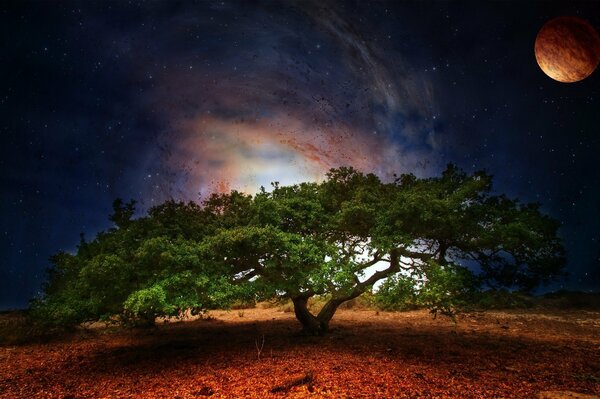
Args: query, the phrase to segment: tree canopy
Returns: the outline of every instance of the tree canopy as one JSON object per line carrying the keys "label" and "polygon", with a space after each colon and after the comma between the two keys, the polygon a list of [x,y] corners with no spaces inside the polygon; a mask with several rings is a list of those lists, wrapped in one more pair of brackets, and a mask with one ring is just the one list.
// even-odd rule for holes
{"label": "tree canopy", "polygon": [[[176,316],[185,312],[227,307],[236,301],[246,301],[288,298],[293,302],[296,317],[307,332],[324,334],[337,308],[343,303],[371,290],[374,284],[383,279],[381,291],[388,294],[416,286],[425,296],[430,308],[444,310],[449,298],[475,287],[506,287],[529,290],[560,275],[565,260],[563,246],[557,235],[559,222],[540,212],[539,204],[526,204],[492,192],[492,177],[484,172],[466,173],[450,164],[440,177],[418,178],[411,174],[403,174],[392,182],[383,182],[376,176],[345,167],[330,170],[323,182],[281,186],[275,182],[270,192],[263,188],[253,196],[234,191],[224,194],[214,194],[202,203],[168,201],[149,210],[145,216],[134,218],[135,202],[114,201],[111,219],[115,226],[87,242],[82,240],[75,253],[62,252],[52,257],[52,266],[43,296],[34,302],[33,311],[48,320],[63,324],[102,319],[152,323],[157,316]],[[307,307],[308,298],[317,295],[327,296],[328,300],[318,314],[312,314]]]}

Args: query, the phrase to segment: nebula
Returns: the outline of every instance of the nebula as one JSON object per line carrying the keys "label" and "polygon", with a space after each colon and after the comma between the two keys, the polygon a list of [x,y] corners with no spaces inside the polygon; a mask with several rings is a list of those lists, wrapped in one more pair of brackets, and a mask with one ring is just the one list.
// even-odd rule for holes
{"label": "nebula", "polygon": [[[315,25],[311,35],[300,35],[289,26],[278,24],[265,13],[254,17],[260,20],[269,19],[268,29],[253,20],[238,20],[230,35],[241,44],[234,51],[218,49],[215,38],[205,37],[203,48],[178,49],[176,67],[166,66],[153,76],[152,88],[145,94],[144,106],[163,118],[165,127],[159,136],[164,179],[161,186],[168,196],[195,199],[200,195],[234,189],[252,193],[274,181],[284,184],[320,180],[331,167],[351,166],[365,172],[373,172],[385,179],[402,172],[426,173],[425,166],[435,162],[436,140],[430,117],[435,107],[430,83],[423,76],[409,68],[398,55],[394,55],[394,74],[385,66],[393,56],[385,56],[385,51],[367,42],[348,20],[331,8],[318,8],[312,3],[299,3],[303,6],[284,8],[277,11],[295,19],[303,26]],[[180,21],[182,31],[188,25],[203,25],[203,31],[210,32],[211,20],[196,19]],[[166,35],[156,41],[156,45],[169,49],[176,45],[176,38]],[[138,55],[144,65],[150,61],[142,53]]]}
{"label": "nebula", "polygon": [[209,116],[197,118],[182,124],[178,140],[171,146],[166,165],[176,170],[186,171],[187,177],[183,190],[188,193],[199,192],[203,194],[216,191],[221,192],[235,189],[247,192],[252,192],[275,181],[285,184],[319,180],[328,169],[335,167],[349,165],[366,172],[381,170],[381,164],[389,167],[397,163],[393,143],[385,143],[356,132],[347,126],[328,127],[308,126],[299,120],[278,116],[256,121],[241,121],[217,119]]}

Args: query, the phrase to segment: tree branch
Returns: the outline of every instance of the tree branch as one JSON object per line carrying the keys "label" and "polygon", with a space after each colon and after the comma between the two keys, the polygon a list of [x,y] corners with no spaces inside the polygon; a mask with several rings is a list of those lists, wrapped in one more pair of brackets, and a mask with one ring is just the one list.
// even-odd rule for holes
{"label": "tree branch", "polygon": [[419,259],[425,261],[431,260],[433,257],[433,255],[429,254],[410,251],[404,248],[396,248],[395,250],[399,255],[411,258]]}
{"label": "tree branch", "polygon": [[359,294],[363,292],[369,286],[370,286],[379,280],[384,278],[392,274],[400,271],[399,260],[400,257],[398,249],[395,249],[390,252],[390,266],[386,269],[379,271],[375,272],[372,276],[363,282],[357,285],[356,289],[362,290]]}

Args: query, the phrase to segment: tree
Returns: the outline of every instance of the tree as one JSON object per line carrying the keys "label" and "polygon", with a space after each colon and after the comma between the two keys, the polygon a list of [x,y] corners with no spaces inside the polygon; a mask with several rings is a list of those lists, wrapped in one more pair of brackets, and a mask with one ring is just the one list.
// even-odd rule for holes
{"label": "tree", "polygon": [[[150,210],[146,216],[132,219],[134,203],[115,202],[114,229],[99,234],[91,243],[82,242],[75,254],[61,253],[53,258],[54,265],[44,296],[33,307],[47,319],[73,323],[101,317],[152,322],[156,316],[180,314],[189,308],[196,311],[227,306],[240,299],[264,300],[279,297],[288,298],[293,302],[296,316],[307,333],[324,334],[334,314],[341,304],[371,290],[376,282],[384,280],[383,289],[390,293],[407,291],[410,286],[420,291],[430,309],[448,312],[455,296],[475,287],[508,287],[527,290],[560,275],[564,262],[564,250],[557,234],[558,222],[540,212],[538,204],[524,204],[504,196],[492,194],[492,177],[483,172],[468,174],[450,164],[440,177],[420,179],[410,174],[402,175],[392,182],[384,183],[375,175],[361,173],[351,168],[332,169],[324,182],[281,186],[275,183],[271,192],[263,188],[254,196],[235,192],[213,195],[201,204],[169,201]],[[308,311],[308,300],[316,295],[327,296],[327,301],[316,315]]]}

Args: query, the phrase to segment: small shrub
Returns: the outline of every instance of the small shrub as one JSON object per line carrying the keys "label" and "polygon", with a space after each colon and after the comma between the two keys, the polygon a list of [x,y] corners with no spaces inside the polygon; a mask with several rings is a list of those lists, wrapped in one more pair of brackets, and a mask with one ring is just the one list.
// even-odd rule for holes
{"label": "small shrub", "polygon": [[294,306],[291,300],[288,299],[288,300],[281,302],[277,307],[278,310],[282,312],[289,313],[295,312],[294,311]]}
{"label": "small shrub", "polygon": [[276,308],[280,305],[281,301],[269,300],[267,301],[263,301],[256,303],[256,308],[261,309],[272,309]]}
{"label": "small shrub", "polygon": [[12,312],[3,312],[0,316],[0,345],[18,345],[38,341],[44,341],[61,332],[65,332],[65,329],[52,328],[33,319],[23,311],[14,311]]}
{"label": "small shrub", "polygon": [[310,298],[309,297],[308,303],[307,305],[309,310],[314,313],[318,313],[319,310],[329,301],[330,297],[329,295],[317,295]]}
{"label": "small shrub", "polygon": [[435,317],[438,313],[453,318],[458,311],[467,307],[469,303],[469,299],[475,291],[476,283],[473,275],[467,268],[456,265],[448,264],[444,266],[432,261],[428,261],[428,266],[425,272],[426,280],[418,292],[417,299],[418,303],[429,309]]}
{"label": "small shrub", "polygon": [[234,310],[245,309],[252,309],[257,307],[257,302],[253,299],[240,299],[235,301],[231,304],[230,308]]}
{"label": "small shrub", "polygon": [[341,305],[340,304],[340,309],[365,310],[371,310],[377,308],[377,306],[374,294],[371,292],[366,292],[361,295],[349,301],[345,302]]}
{"label": "small shrub", "polygon": [[415,283],[413,279],[399,275],[395,275],[387,279],[372,296],[372,301],[378,309],[388,311],[402,311],[413,310],[418,307],[417,296],[417,292],[415,288]]}
{"label": "small shrub", "polygon": [[581,292],[561,290],[554,292],[545,294],[542,298],[539,299],[540,305],[548,308],[569,309],[581,309],[600,310],[600,293]]}
{"label": "small shrub", "polygon": [[505,290],[488,290],[486,291],[480,291],[472,294],[467,306],[474,309],[488,310],[489,309],[524,309],[533,307],[535,303],[534,298],[523,293],[517,292],[512,292]]}
{"label": "small shrub", "polygon": [[424,307],[429,309],[434,316],[439,313],[453,317],[457,311],[466,307],[472,294],[476,288],[476,282],[472,273],[467,269],[458,265],[448,264],[442,265],[430,260],[422,275],[408,276],[398,274],[389,278],[382,284],[374,295],[374,302],[379,309],[390,311],[403,311],[412,310]]}

